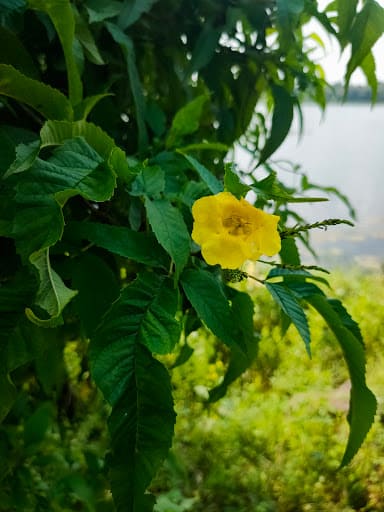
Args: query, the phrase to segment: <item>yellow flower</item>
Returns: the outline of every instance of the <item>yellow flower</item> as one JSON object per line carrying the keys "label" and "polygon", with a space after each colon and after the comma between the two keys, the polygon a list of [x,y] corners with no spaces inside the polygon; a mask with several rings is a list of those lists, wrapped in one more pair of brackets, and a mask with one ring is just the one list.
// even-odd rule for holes
{"label": "yellow flower", "polygon": [[203,257],[207,263],[211,265],[220,264],[222,268],[234,269],[239,267],[247,260],[257,260],[262,255],[272,256],[281,250],[281,240],[277,230],[278,216],[266,213],[256,208],[243,198],[239,200],[229,192],[223,192],[216,195],[203,197],[197,200],[192,207],[194,222],[192,237],[195,242],[200,245]]}

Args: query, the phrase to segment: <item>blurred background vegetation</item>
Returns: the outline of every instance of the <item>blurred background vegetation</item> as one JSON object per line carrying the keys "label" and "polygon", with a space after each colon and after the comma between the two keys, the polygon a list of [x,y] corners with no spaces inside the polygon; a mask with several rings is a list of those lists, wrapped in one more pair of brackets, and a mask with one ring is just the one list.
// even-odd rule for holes
{"label": "blurred background vegetation", "polygon": [[[182,368],[172,368],[176,358],[163,359],[172,372],[177,414],[176,438],[167,462],[151,487],[158,497],[157,512],[319,512],[384,511],[383,397],[384,392],[382,327],[384,323],[384,276],[353,268],[331,274],[332,295],[338,297],[360,324],[367,349],[367,382],[379,399],[379,410],[376,422],[359,453],[348,467],[338,470],[348,435],[347,415],[349,395],[347,371],[338,346],[325,324],[314,315],[311,319],[313,360],[309,359],[292,326],[282,338],[279,313],[266,290],[255,285],[250,289],[256,305],[255,331],[260,333],[259,356],[252,367],[231,387],[226,397],[216,404],[206,405],[207,392],[222,378],[228,355],[215,338],[202,329],[188,339],[195,352]],[[240,2],[222,1],[178,2],[171,0],[159,2],[145,1],[141,18],[121,20],[130,33],[121,44],[108,23],[120,14],[121,3],[93,0],[72,2],[76,18],[76,61],[84,80],[85,93],[103,99],[91,113],[90,120],[103,127],[129,154],[151,157],[165,148],[166,135],[176,111],[190,100],[206,93],[210,106],[203,113],[199,130],[184,141],[193,144],[206,140],[231,146],[249,127],[257,104],[276,112],[276,127],[283,118],[290,120],[284,130],[275,132],[275,149],[287,135],[295,109],[300,113],[300,103],[308,98],[325,107],[327,86],[321,69],[312,58],[311,37],[302,35],[301,28],[314,15],[331,33],[339,22],[340,44],[344,45],[354,35],[354,50],[358,50],[364,34],[369,36],[372,18],[365,19],[366,30],[349,31],[334,12],[337,5],[352,5],[356,2],[329,2],[328,16],[315,8],[316,1],[290,2],[292,13],[286,11],[284,2]],[[46,333],[48,352],[12,371],[12,378],[18,391],[17,400],[0,429],[0,512],[110,512],[114,511],[104,458],[110,442],[105,425],[110,411],[90,378],[86,340],[79,338],[70,307],[64,335]],[[11,45],[0,44],[1,63],[15,63],[28,75],[37,72],[45,82],[65,92],[68,83],[59,39],[46,15],[27,9],[24,1],[1,0],[3,36],[18,35],[33,56],[31,70],[24,70],[23,52],[7,55]],[[0,106],[3,124],[39,132],[42,121],[31,110],[12,99],[3,98]],[[250,153],[258,157],[265,150],[266,122],[261,113],[248,138]],[[205,149],[198,156],[219,175],[223,175],[223,157]],[[271,31],[272,4],[279,4],[280,17],[272,20],[279,27]],[[379,97],[381,93],[373,72],[365,70]],[[133,43],[137,60],[124,58]],[[310,187],[304,175],[298,193]],[[375,17],[376,2],[366,3]],[[33,344],[34,327],[31,323],[29,335]],[[347,145],[360,147],[352,137]],[[44,7],[45,2],[28,2]],[[355,58],[350,70],[359,64]],[[97,207],[93,215],[103,214]]]}
{"label": "blurred background vegetation", "polygon": [[[313,360],[309,359],[301,342],[291,327],[282,339],[278,312],[263,286],[251,285],[256,307],[255,329],[261,333],[259,355],[253,366],[230,389],[226,397],[215,404],[206,405],[207,390],[215,385],[223,374],[226,355],[213,337],[202,330],[190,336],[189,342],[195,353],[183,367],[172,370],[177,412],[176,437],[173,448],[164,467],[151,487],[159,497],[156,512],[246,512],[289,512],[312,511],[319,512],[384,511],[383,395],[384,391],[382,327],[384,323],[384,276],[355,269],[334,273],[330,280],[333,294],[341,298],[351,314],[360,324],[366,342],[368,383],[379,399],[379,414],[366,442],[348,467],[338,470],[347,437],[346,412],[348,408],[349,387],[345,364],[330,331],[316,315],[311,316]],[[85,349],[83,342],[74,341],[65,346],[65,367],[61,370],[69,375],[69,384],[60,392],[58,413],[54,412],[50,400],[56,393],[47,380],[44,390],[37,386],[33,378],[26,382],[8,424],[0,427],[0,449],[5,459],[13,458],[6,475],[2,474],[4,458],[0,461],[0,474],[4,478],[0,496],[0,511],[113,511],[104,468],[104,456],[108,441],[104,423],[108,412],[84,365]],[[167,362],[170,368],[174,361],[170,357]]]}

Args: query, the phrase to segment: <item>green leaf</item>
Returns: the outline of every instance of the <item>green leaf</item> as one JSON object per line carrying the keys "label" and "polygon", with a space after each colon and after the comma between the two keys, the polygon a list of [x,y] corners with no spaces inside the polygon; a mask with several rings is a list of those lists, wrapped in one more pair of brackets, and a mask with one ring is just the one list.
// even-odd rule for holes
{"label": "green leaf", "polygon": [[2,370],[0,373],[0,390],[1,394],[0,407],[0,425],[8,413],[17,396],[17,391],[15,387],[8,374],[4,374]]}
{"label": "green leaf", "polygon": [[54,25],[60,40],[63,49],[66,65],[68,80],[69,97],[73,106],[82,101],[82,84],[78,67],[77,66],[74,54],[75,30],[75,19],[71,4],[69,0],[28,0],[28,4],[32,9],[36,9],[45,13],[49,16]]}
{"label": "green leaf", "polygon": [[124,227],[110,225],[106,224],[85,222],[72,222],[67,226],[66,233],[69,238],[82,238],[113,253],[137,262],[147,265],[159,268],[168,269],[170,265],[169,257],[163,249],[158,243],[153,233],[147,232],[137,232]]}
{"label": "green leaf", "polygon": [[157,137],[161,137],[164,133],[166,128],[166,124],[167,120],[166,115],[157,102],[149,100],[146,106],[146,115],[145,119],[151,129]]}
{"label": "green leaf", "polygon": [[362,64],[376,42],[384,31],[384,9],[378,3],[373,0],[367,0],[362,9],[358,14],[352,27],[349,36],[352,46],[352,50],[351,57],[348,63],[345,79],[347,86],[351,76],[355,69]]}
{"label": "green leaf", "polygon": [[179,353],[175,361],[172,365],[171,369],[173,369],[186,363],[194,353],[194,349],[189,345],[186,343],[184,343],[181,348]]}
{"label": "green leaf", "polygon": [[[90,96],[85,98],[79,103],[75,106],[74,111],[74,116],[75,120],[85,120],[96,105],[103,99],[107,97],[113,95],[110,93],[104,93],[96,95]],[[100,132],[102,130],[99,128]]]}
{"label": "green leaf", "polygon": [[265,285],[267,289],[271,294],[273,298],[283,311],[292,321],[303,340],[308,354],[311,357],[310,341],[311,342],[308,322],[306,316],[302,307],[291,290],[287,285],[280,283],[272,283],[266,282]]}
{"label": "green leaf", "polygon": [[14,216],[11,235],[15,239],[19,253],[24,259],[34,252],[55,244],[61,237],[64,225],[63,215],[61,209],[67,199],[75,195],[80,195],[87,199],[94,201],[105,201],[112,196],[115,185],[115,176],[100,156],[82,138],[77,138],[68,141],[54,151],[51,157],[47,161],[37,158],[29,170],[19,175],[16,187],[16,194],[14,200]]}
{"label": "green leaf", "polygon": [[375,59],[372,52],[369,52],[364,59],[360,65],[360,67],[364,74],[371,89],[372,93],[372,103],[375,103],[377,97],[378,87],[378,80],[376,74],[376,64]]}
{"label": "green leaf", "polygon": [[38,140],[27,144],[19,144],[15,149],[16,155],[15,159],[4,175],[4,179],[13,174],[23,172],[31,167],[38,155],[40,150],[40,141]]}
{"label": "green leaf", "polygon": [[111,437],[112,453],[107,461],[110,471],[112,492],[117,512],[152,512],[155,499],[151,494],[143,494],[167,455],[172,443],[175,419],[171,389],[171,384],[169,376],[166,370],[150,353],[145,347],[138,345],[127,350],[122,355],[126,363],[125,368],[129,378],[126,389],[126,393],[114,407],[108,423]]}
{"label": "green leaf", "polygon": [[148,167],[144,167],[138,175],[132,184],[131,195],[138,196],[145,195],[151,197],[159,197],[161,193],[165,191],[165,174],[163,170],[158,166],[152,166]]}
{"label": "green leaf", "polygon": [[339,33],[341,38],[347,37],[355,16],[358,3],[358,0],[336,0],[337,9],[338,13],[337,19],[339,28]]}
{"label": "green leaf", "polygon": [[144,150],[148,144],[148,136],[145,122],[146,114],[146,109],[145,100],[137,67],[133,41],[130,37],[123,32],[118,26],[109,22],[106,22],[106,26],[115,42],[120,45],[122,51],[125,57],[130,85],[134,101],[136,113],[136,119],[138,130],[138,144],[139,150]]}
{"label": "green leaf", "polygon": [[365,378],[365,357],[364,348],[360,340],[354,336],[349,327],[346,327],[344,314],[340,319],[339,311],[335,311],[334,304],[330,303],[325,296],[316,294],[307,298],[307,301],[313,306],[324,319],[333,332],[341,347],[348,367],[351,381],[350,408],[348,416],[348,421],[350,425],[350,431],[348,441],[342,461],[341,466],[347,465],[358,451],[371,427],[374,420],[377,404],[375,396],[367,386]]}
{"label": "green leaf", "polygon": [[[40,133],[42,147],[53,145],[61,145],[66,141],[75,137],[83,137],[90,146],[101,156],[106,160],[118,177],[128,182],[136,175],[130,171],[125,153],[122,149],[117,146],[112,138],[99,127],[94,124],[83,120],[73,122],[59,121],[47,121],[43,126]],[[88,98],[84,100],[86,102]]]}
{"label": "green leaf", "polygon": [[25,9],[26,5],[26,1],[24,0],[0,0],[0,8],[3,12],[5,15],[19,11],[21,11]]}
{"label": "green leaf", "polygon": [[51,327],[56,326],[62,323],[61,314],[65,306],[70,302],[77,292],[66,287],[61,278],[51,267],[49,255],[49,249],[45,249],[34,253],[30,258],[30,262],[38,269],[40,284],[34,303],[50,315],[48,319],[42,319],[35,314],[30,308],[26,308],[26,315],[31,321],[42,327]]}
{"label": "green leaf", "polygon": [[294,279],[309,279],[314,280],[320,282],[329,286],[328,282],[325,278],[318,276],[314,275],[306,270],[298,268],[298,269],[293,268],[275,267],[267,274],[266,280],[283,277],[286,281]]}
{"label": "green leaf", "polygon": [[188,71],[188,74],[201,69],[207,65],[212,59],[215,54],[215,50],[217,47],[222,32],[222,28],[213,28],[210,23],[205,23],[198,37],[193,50]]}
{"label": "green leaf", "polygon": [[364,343],[360,328],[358,324],[350,315],[340,300],[334,299],[328,299],[328,302],[332,307],[339,317],[340,321],[347,329],[351,331],[355,338],[361,342],[364,347]]}
{"label": "green leaf", "polygon": [[121,9],[120,7],[120,15],[118,19],[118,24],[121,29],[124,30],[133,24],[145,13],[149,12],[153,5],[159,0],[125,0]]}
{"label": "green leaf", "polygon": [[194,133],[198,130],[203,109],[209,98],[209,97],[206,93],[195,98],[184,106],[175,114],[166,142],[166,147],[169,148],[179,146],[184,136]]}
{"label": "green leaf", "polygon": [[264,163],[279,147],[286,137],[292,124],[294,100],[290,93],[282,86],[274,84],[271,88],[274,104],[271,130],[268,138],[260,153],[259,161],[258,165]]}
{"label": "green leaf", "polygon": [[181,153],[197,172],[200,177],[204,183],[208,186],[209,189],[214,195],[223,191],[223,186],[221,182],[204,166],[193,157],[192,156]]}
{"label": "green leaf", "polygon": [[298,266],[301,264],[300,255],[297,246],[295,238],[283,238],[281,241],[281,250],[279,254],[283,264],[286,264]]}
{"label": "green leaf", "polygon": [[13,66],[22,73],[34,79],[39,79],[39,73],[35,65],[31,56],[27,51],[17,35],[4,27],[0,26],[0,62],[4,64],[9,64]]}
{"label": "green leaf", "polygon": [[304,0],[276,0],[277,14],[277,21],[276,23],[280,33],[280,47],[285,48],[293,44],[294,40],[294,30],[293,21],[303,10],[305,5]]}
{"label": "green leaf", "polygon": [[302,280],[286,280],[284,283],[287,288],[294,293],[294,295],[299,299],[305,299],[310,296],[318,294],[319,295],[325,296],[324,292],[316,285],[314,283],[310,283]]}
{"label": "green leaf", "polygon": [[171,279],[153,274],[142,274],[134,283],[129,286],[129,292],[125,292],[125,306],[132,303],[132,314],[135,314],[137,303],[147,303],[145,314],[141,319],[138,334],[138,340],[146,346],[151,352],[159,354],[166,354],[171,352],[178,341],[179,341],[181,328],[179,323],[175,318],[179,299],[178,292]]}
{"label": "green leaf", "polygon": [[213,333],[231,348],[235,348],[246,353],[246,346],[243,333],[237,317],[234,313],[225,294],[221,283],[216,276],[207,271],[199,269],[186,269],[181,276],[181,283],[186,296],[190,302],[200,318]]}
{"label": "green leaf", "polygon": [[38,407],[27,419],[24,425],[24,442],[26,446],[37,444],[43,441],[48,429],[52,423],[54,415],[53,406],[52,402],[42,402]]}
{"label": "green leaf", "polygon": [[179,275],[187,263],[190,253],[191,239],[183,218],[179,210],[174,207],[170,202],[164,199],[159,199],[151,200],[145,197],[145,207],[147,212],[148,220],[157,239],[160,244],[170,255],[176,266],[176,274]]}
{"label": "green leaf", "polygon": [[89,23],[95,23],[103,21],[106,19],[112,18],[118,15],[121,11],[122,5],[120,1],[110,0],[106,4],[105,0],[87,0],[85,7],[88,13]]}
{"label": "green leaf", "polygon": [[225,191],[227,191],[231,193],[238,198],[244,197],[248,191],[252,189],[247,185],[243,184],[240,180],[239,176],[234,172],[232,164],[226,164],[225,167],[224,183],[224,187]]}
{"label": "green leaf", "polygon": [[227,370],[221,383],[209,392],[209,402],[215,402],[224,396],[229,385],[244,373],[245,370],[250,367],[258,352],[259,336],[255,331],[253,320],[254,306],[252,301],[249,295],[231,288],[226,288],[231,302],[232,315],[236,318],[242,332],[245,345],[245,351],[239,349],[234,346],[231,351],[230,361]]}
{"label": "green leaf", "polygon": [[[24,268],[23,270],[16,273],[14,277],[4,282],[0,282],[0,358],[1,362],[0,373],[0,423],[9,411],[17,395],[17,391],[9,375],[10,372],[23,365],[32,359],[38,354],[43,352],[42,347],[46,348],[44,336],[40,336],[36,343],[33,339],[26,340],[23,335],[22,329],[25,316],[24,310],[31,302],[35,293],[36,281],[30,271]],[[35,328],[28,321],[27,332],[29,336]],[[52,335],[49,341],[52,342]]]}
{"label": "green leaf", "polygon": [[118,297],[120,291],[118,282],[114,273],[107,263],[97,256],[91,253],[86,253],[75,259],[72,264],[72,286],[79,291],[73,302],[76,309],[84,326],[86,334],[89,336],[94,332],[95,328],[99,325],[104,314]]}
{"label": "green leaf", "polygon": [[66,119],[70,120],[74,114],[68,100],[60,91],[38,81],[24,75],[10,65],[0,64],[0,94],[11,97],[31,107],[49,119],[55,119],[62,120]]}
{"label": "green leaf", "polygon": [[97,47],[95,40],[91,31],[90,30],[88,25],[75,7],[73,6],[74,11],[75,15],[75,33],[78,40],[81,44],[85,51],[87,57],[89,61],[97,65],[102,65],[106,64],[103,59]]}
{"label": "green leaf", "polygon": [[267,176],[263,179],[248,186],[254,191],[254,192],[267,198],[286,203],[296,203],[315,202],[319,202],[328,201],[328,198],[316,197],[295,197],[285,190],[279,182],[277,178],[277,173],[273,171]]}
{"label": "green leaf", "polygon": [[193,151],[214,151],[227,153],[230,149],[229,146],[219,142],[212,142],[204,141],[202,142],[194,143],[183,146],[177,149],[177,152],[184,154]]}
{"label": "green leaf", "polygon": [[113,407],[109,422],[112,446],[112,452],[108,460],[113,496],[118,512],[151,512],[154,499],[149,495],[143,495],[171,446],[175,417],[169,375],[165,369],[151,354],[141,341],[147,341],[151,331],[148,326],[158,322],[158,331],[163,337],[163,348],[175,337],[174,324],[170,319],[174,306],[173,300],[167,296],[163,305],[160,300],[165,288],[171,291],[169,280],[147,272],[141,276],[133,283],[124,289],[120,297],[105,316],[104,321],[91,340],[91,348],[90,352],[92,375],[108,401]]}

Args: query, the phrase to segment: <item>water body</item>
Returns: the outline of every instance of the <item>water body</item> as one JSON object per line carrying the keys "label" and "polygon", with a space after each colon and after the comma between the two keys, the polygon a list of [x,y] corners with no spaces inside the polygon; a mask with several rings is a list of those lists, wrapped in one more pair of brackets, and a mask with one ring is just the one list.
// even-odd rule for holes
{"label": "water body", "polygon": [[[303,109],[305,125],[303,136],[299,138],[298,129],[294,128],[286,140],[273,157],[274,160],[289,160],[299,164],[311,181],[324,186],[335,186],[348,197],[356,211],[355,227],[341,226],[331,227],[327,231],[315,230],[312,235],[313,244],[320,258],[320,263],[335,266],[347,263],[357,263],[365,267],[380,268],[384,263],[384,104],[378,104],[372,110],[369,104],[346,104],[342,105],[330,104],[324,115],[315,105],[305,105]],[[334,196],[327,203],[314,203],[299,206],[300,212],[310,222],[331,218],[351,219],[347,207]],[[297,176],[288,173],[281,177],[288,185],[297,183]]]}

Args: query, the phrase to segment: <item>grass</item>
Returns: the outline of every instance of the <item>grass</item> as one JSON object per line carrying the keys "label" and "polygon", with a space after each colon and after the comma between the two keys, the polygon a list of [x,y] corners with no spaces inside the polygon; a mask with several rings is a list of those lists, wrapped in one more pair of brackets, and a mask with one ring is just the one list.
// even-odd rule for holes
{"label": "grass", "polygon": [[224,371],[222,348],[207,334],[193,337],[190,341],[196,351],[188,363],[173,372],[177,412],[176,439],[172,453],[153,488],[163,494],[156,509],[160,512],[181,512],[189,510],[196,512],[321,512],[384,511],[384,375],[383,371],[384,277],[356,271],[343,275],[340,271],[331,277],[332,294],[342,299],[350,313],[360,324],[367,348],[367,381],[379,400],[379,410],[376,421],[359,453],[348,467],[339,469],[348,434],[347,414],[349,395],[348,374],[338,346],[324,322],[314,314],[310,313],[313,358],[309,360],[302,342],[292,326],[285,337],[281,337],[278,313],[263,287],[253,289],[256,308],[255,327],[262,335],[259,356],[253,367],[232,387],[224,399],[210,406],[203,404],[207,389],[214,386]]}

